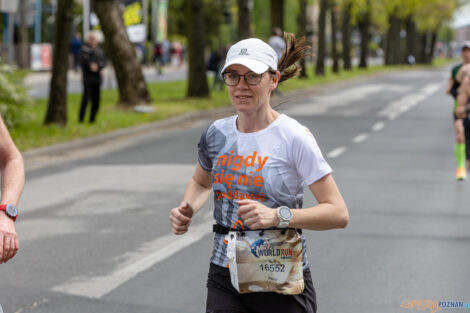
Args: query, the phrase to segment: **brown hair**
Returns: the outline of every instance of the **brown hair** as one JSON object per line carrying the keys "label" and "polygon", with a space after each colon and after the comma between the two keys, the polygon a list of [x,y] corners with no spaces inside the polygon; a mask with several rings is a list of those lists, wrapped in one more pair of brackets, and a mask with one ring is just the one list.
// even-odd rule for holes
{"label": "brown hair", "polygon": [[308,51],[311,47],[306,44],[306,37],[295,38],[295,34],[284,32],[284,41],[286,42],[286,46],[284,51],[278,63],[278,70],[281,73],[279,82],[282,82],[296,76],[301,72],[301,68],[296,62],[307,56],[312,55]]}

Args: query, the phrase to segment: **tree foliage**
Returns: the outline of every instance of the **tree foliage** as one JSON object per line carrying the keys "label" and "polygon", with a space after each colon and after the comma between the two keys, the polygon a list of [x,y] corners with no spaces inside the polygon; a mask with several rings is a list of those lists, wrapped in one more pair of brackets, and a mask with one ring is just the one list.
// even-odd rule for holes
{"label": "tree foliage", "polygon": [[23,78],[14,73],[8,73],[10,69],[5,68],[9,66],[2,65],[0,68],[0,113],[6,125],[11,128],[16,126],[28,118],[24,109],[26,106],[31,104],[31,100],[26,94],[25,90],[21,86],[21,81]]}

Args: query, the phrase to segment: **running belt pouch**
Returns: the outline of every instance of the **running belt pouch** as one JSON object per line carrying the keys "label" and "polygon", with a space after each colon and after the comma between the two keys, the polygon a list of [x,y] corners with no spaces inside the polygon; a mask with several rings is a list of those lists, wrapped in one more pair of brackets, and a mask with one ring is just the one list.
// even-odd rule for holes
{"label": "running belt pouch", "polygon": [[232,285],[240,294],[244,294],[254,292],[273,292],[288,295],[300,294],[304,290],[302,240],[301,237],[295,229],[282,230],[248,231],[243,232],[235,231],[230,231],[225,238],[227,242],[227,256],[229,260],[229,267]]}

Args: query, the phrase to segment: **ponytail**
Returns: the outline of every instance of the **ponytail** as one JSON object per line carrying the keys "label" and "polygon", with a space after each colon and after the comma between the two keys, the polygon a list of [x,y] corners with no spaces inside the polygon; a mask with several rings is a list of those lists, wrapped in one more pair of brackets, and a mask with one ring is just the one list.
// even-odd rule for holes
{"label": "ponytail", "polygon": [[284,51],[278,63],[278,71],[280,71],[280,78],[279,82],[282,82],[296,76],[301,72],[301,68],[296,62],[309,55],[312,53],[307,52],[311,47],[306,44],[306,37],[301,37],[296,39],[294,34],[290,33],[284,32],[284,41],[286,42],[286,46]]}

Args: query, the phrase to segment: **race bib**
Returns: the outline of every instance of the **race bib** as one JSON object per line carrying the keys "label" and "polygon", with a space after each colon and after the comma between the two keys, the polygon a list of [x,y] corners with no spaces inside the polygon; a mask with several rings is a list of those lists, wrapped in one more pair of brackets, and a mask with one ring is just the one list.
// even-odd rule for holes
{"label": "race bib", "polygon": [[254,292],[274,292],[287,295],[300,294],[304,290],[302,241],[300,236],[296,230],[292,229],[280,230],[250,231],[243,232],[235,231],[229,232],[225,238],[227,242],[227,254],[229,261],[229,267],[232,285],[242,294]]}

